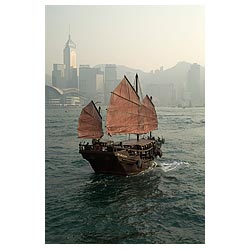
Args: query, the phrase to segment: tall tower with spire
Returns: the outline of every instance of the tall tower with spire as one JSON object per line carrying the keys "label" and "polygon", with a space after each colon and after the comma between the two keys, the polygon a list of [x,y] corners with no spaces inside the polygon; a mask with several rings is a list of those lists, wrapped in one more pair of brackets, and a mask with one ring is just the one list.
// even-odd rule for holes
{"label": "tall tower with spire", "polygon": [[71,39],[70,30],[69,32],[69,36],[67,42],[66,42],[63,54],[64,56],[64,61],[65,69],[64,74],[65,84],[65,88],[78,88],[77,66],[76,63],[76,45]]}

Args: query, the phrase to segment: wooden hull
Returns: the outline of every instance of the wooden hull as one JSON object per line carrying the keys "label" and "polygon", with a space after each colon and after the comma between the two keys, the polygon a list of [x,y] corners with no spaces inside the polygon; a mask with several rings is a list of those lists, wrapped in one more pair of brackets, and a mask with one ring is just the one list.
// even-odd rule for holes
{"label": "wooden hull", "polygon": [[134,156],[132,157],[118,152],[114,152],[87,150],[83,150],[79,152],[82,154],[83,158],[87,160],[90,164],[93,169],[96,173],[102,173],[116,175],[121,175],[125,176],[130,175],[135,175],[141,172],[154,167],[156,165],[153,158],[149,159],[142,159],[138,156]]}

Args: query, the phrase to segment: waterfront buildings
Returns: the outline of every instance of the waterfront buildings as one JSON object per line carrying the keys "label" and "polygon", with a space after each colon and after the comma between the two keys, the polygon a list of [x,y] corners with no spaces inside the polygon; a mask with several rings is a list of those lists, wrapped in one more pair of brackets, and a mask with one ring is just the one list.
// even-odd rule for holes
{"label": "waterfront buildings", "polygon": [[70,34],[64,48],[63,53],[63,64],[53,64],[52,79],[52,86],[46,85],[45,89],[46,103],[47,106],[73,106],[80,105],[83,99],[79,92],[76,59],[76,44],[72,40]]}
{"label": "waterfront buildings", "polygon": [[[116,87],[119,81],[117,75],[120,79],[125,74],[133,86],[135,70],[124,67],[118,67],[114,64],[104,64],[93,67],[82,63],[78,68],[76,61],[76,45],[72,40],[70,34],[63,49],[63,63],[53,64],[52,79],[52,88],[46,87],[46,105],[82,105],[91,100],[100,105],[108,105],[111,91]],[[184,62],[180,62],[170,69],[164,70],[163,66],[153,72],[149,73],[141,72],[142,76],[142,89],[147,93],[151,93],[156,104],[160,106],[205,106],[205,83],[204,68],[196,63],[192,64]],[[51,84],[47,79],[46,83]],[[126,70],[120,70],[124,68]]]}
{"label": "waterfront buildings", "polygon": [[54,86],[45,85],[45,105],[49,107],[51,106],[54,107],[73,106],[79,106],[81,103],[81,97],[79,94],[79,90],[74,88],[60,89]]}
{"label": "waterfront buildings", "polygon": [[104,72],[99,68],[90,67],[89,65],[80,65],[79,70],[79,77],[78,79],[76,57],[76,45],[71,38],[70,33],[64,48],[63,53],[63,64],[53,64],[52,79],[52,86],[46,86],[46,105],[60,106],[69,105],[76,105],[83,104],[93,99],[96,102],[98,102],[103,105],[104,103],[104,94],[106,90],[107,96],[107,103],[109,98],[111,90],[113,90],[117,82],[116,65],[112,64],[106,65],[105,70],[105,83],[104,80]]}

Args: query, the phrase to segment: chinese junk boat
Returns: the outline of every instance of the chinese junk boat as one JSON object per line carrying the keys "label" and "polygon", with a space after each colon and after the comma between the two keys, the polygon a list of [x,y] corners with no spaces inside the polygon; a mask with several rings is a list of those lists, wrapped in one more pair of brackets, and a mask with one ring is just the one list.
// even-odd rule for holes
{"label": "chinese junk boat", "polygon": [[[151,136],[151,131],[157,129],[158,125],[157,116],[152,100],[146,95],[141,103],[138,93],[138,77],[136,73],[136,90],[133,87],[125,76],[111,94],[109,105],[107,109],[106,126],[106,131],[109,136],[120,134],[137,134],[137,139],[115,142],[111,140],[104,141],[100,139],[104,136],[102,125],[102,118],[100,112],[96,107],[93,101],[83,108],[79,118],[78,127],[78,138],[92,139],[92,144],[79,143],[79,153],[89,162],[96,173],[101,173],[117,175],[135,175],[147,169],[152,168],[156,165],[154,160],[157,156],[161,157],[162,153],[160,148],[165,139],[156,139]],[[150,133],[147,139],[139,138],[142,134]]]}

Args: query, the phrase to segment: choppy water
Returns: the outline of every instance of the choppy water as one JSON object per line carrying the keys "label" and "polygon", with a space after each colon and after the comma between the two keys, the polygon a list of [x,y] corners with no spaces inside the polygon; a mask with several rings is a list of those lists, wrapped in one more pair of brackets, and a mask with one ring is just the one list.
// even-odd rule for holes
{"label": "choppy water", "polygon": [[77,123],[80,109],[46,109],[46,147],[45,172],[46,176],[45,227],[45,243],[192,243],[205,243],[205,137],[204,108],[158,108],[159,130],[154,132],[155,136],[163,135],[167,142],[162,146],[163,156],[158,162],[158,166],[152,170],[137,176],[127,177],[96,175],[88,163],[78,152]]}

